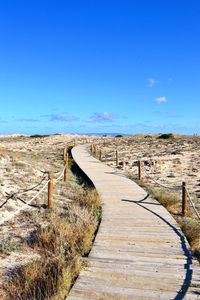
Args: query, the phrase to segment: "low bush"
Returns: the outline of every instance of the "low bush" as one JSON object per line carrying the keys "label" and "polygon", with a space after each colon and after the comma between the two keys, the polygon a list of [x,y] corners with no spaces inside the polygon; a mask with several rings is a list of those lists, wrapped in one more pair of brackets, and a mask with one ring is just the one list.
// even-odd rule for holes
{"label": "low bush", "polygon": [[174,135],[171,133],[165,133],[167,134],[162,134],[158,136],[158,139],[167,139],[174,138]]}
{"label": "low bush", "polygon": [[30,138],[41,138],[48,137],[51,135],[46,135],[34,134],[36,135],[31,135]]}
{"label": "low bush", "polygon": [[115,136],[116,138],[120,138],[124,136],[120,134]]}

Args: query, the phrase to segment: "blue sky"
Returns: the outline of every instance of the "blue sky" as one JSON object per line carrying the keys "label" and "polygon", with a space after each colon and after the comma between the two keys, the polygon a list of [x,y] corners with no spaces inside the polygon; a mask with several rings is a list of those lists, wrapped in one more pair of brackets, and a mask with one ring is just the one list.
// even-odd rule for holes
{"label": "blue sky", "polygon": [[59,132],[70,133],[111,132],[135,134],[136,133],[148,133],[171,132],[191,134],[196,133],[200,134],[200,20],[200,0],[181,1],[141,0],[75,0],[71,1],[51,0],[8,0],[0,2],[0,101],[1,105],[0,116],[0,134],[15,133],[55,133]]}

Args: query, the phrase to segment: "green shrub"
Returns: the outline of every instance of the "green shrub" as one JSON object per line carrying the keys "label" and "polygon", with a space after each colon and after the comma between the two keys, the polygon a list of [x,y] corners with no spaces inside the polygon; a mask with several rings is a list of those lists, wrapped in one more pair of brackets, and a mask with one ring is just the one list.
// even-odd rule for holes
{"label": "green shrub", "polygon": [[167,134],[162,134],[158,136],[158,139],[167,139],[174,138],[174,135],[171,133],[165,133]]}
{"label": "green shrub", "polygon": [[30,138],[41,138],[48,137],[51,135],[46,135],[34,134],[36,135],[31,135]]}
{"label": "green shrub", "polygon": [[114,137],[119,138],[123,137],[123,135],[119,135],[121,134],[117,135]]}

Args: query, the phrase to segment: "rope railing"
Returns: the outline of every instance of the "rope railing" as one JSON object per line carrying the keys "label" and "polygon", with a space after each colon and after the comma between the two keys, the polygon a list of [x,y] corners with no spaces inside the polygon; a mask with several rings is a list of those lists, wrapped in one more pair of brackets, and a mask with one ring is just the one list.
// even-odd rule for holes
{"label": "rope railing", "polygon": [[11,214],[6,218],[1,221],[0,220],[0,225],[4,224],[5,222],[9,221],[15,217],[17,215],[23,210],[25,206],[30,207],[29,205],[30,205],[33,200],[39,196],[46,187],[48,185],[49,181],[49,179],[45,184],[36,194],[36,195],[33,196],[28,202],[24,203],[24,205],[20,207],[14,212]]}
{"label": "rope railing", "polygon": [[29,204],[39,196],[46,187],[50,181],[49,179],[45,184],[38,192],[39,193],[35,193],[37,194],[30,199],[32,200],[29,200],[26,204],[28,205]]}
{"label": "rope railing", "polygon": [[197,210],[194,203],[191,198],[190,194],[187,188],[186,189],[187,195],[190,203],[193,208],[194,211],[199,220],[200,220],[200,215]]}
{"label": "rope railing", "polygon": [[44,176],[40,182],[34,186],[28,189],[18,190],[20,191],[10,194],[7,193],[7,199],[0,205],[0,209],[4,207],[4,205],[6,205],[9,200],[16,196],[21,195],[27,194],[28,192],[32,191],[41,185],[43,181],[44,181],[46,176]]}
{"label": "rope railing", "polygon": [[62,171],[59,176],[55,179],[54,178],[54,182],[58,182],[64,175],[66,168],[66,167],[65,165]]}
{"label": "rope railing", "polygon": [[159,186],[165,188],[169,190],[179,190],[183,187],[181,186],[183,185],[177,186],[170,187],[163,184],[154,179],[153,177],[148,174],[147,173],[145,168],[143,168],[144,172],[146,176],[147,177]]}
{"label": "rope railing", "polygon": [[200,220],[200,215],[197,210],[193,201],[192,200],[191,196],[187,188],[186,187],[186,183],[184,182],[183,181],[181,186],[178,186],[170,187],[160,183],[147,173],[145,168],[143,168],[145,174],[147,178],[148,178],[158,185],[159,186],[166,189],[175,191],[183,189],[182,190],[182,215],[185,216],[187,215],[188,208],[187,199],[189,200],[190,204],[192,207],[195,213],[199,220]]}
{"label": "rope railing", "polygon": [[15,195],[20,195],[18,194],[23,195],[29,192],[30,191],[35,189],[41,185],[44,180],[45,180],[46,176],[43,176],[43,177],[39,183],[32,187],[28,189],[23,189],[18,191],[18,192],[12,194]]}
{"label": "rope railing", "polygon": [[[194,211],[198,219],[200,220],[200,215],[198,211],[195,206],[194,202],[193,202],[190,194],[187,188],[186,187],[186,183],[182,181],[182,185],[174,186],[168,186],[162,183],[161,183],[152,176],[150,176],[144,166],[142,169],[142,162],[140,157],[139,159],[135,161],[138,162],[138,179],[141,180],[142,176],[141,174],[143,173],[148,179],[152,181],[157,185],[165,189],[173,191],[178,191],[182,190],[182,215],[184,216],[188,215],[187,214],[188,205],[187,204],[188,200]],[[116,166],[118,166],[118,159],[119,155],[118,150],[119,152],[119,147],[116,147],[116,151],[112,149],[112,153],[109,152],[109,154],[111,154],[116,153],[114,159],[113,157],[113,161],[116,160]],[[97,149],[96,145],[92,144],[90,149],[93,155],[97,156]],[[99,158],[101,161],[102,154],[102,150],[100,147],[100,153]],[[124,155],[124,150],[123,153]]]}
{"label": "rope railing", "polygon": [[[53,176],[48,172],[44,172],[42,173],[48,174],[48,179],[45,183],[30,200],[26,201],[22,200],[24,199],[17,198],[15,199],[22,201],[23,205],[17,208],[14,212],[9,214],[10,215],[4,218],[4,219],[0,221],[0,225],[4,224],[6,222],[11,220],[23,210],[26,208],[35,207],[39,207],[35,205],[31,205],[31,204],[46,188],[48,185],[48,203],[47,207],[51,209],[53,208],[53,185],[59,181],[60,181],[62,177],[66,183],[67,179],[69,181],[73,181],[68,178],[68,154],[66,154],[64,162],[65,162],[65,165],[61,172],[57,178],[53,179]],[[44,180],[45,180],[46,176],[43,176],[43,177],[40,182],[28,189],[26,189],[20,190],[10,195],[8,193],[8,197],[6,200],[0,207],[1,208],[5,206],[9,199],[16,197],[14,196],[24,195],[28,193],[29,192],[33,191],[37,188],[40,187]]]}

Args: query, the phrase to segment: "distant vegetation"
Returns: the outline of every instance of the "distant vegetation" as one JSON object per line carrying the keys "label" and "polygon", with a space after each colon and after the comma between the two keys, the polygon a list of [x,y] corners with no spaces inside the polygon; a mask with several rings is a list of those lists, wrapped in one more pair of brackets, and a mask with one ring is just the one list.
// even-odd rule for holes
{"label": "distant vegetation", "polygon": [[51,135],[46,135],[34,134],[36,135],[31,135],[30,138],[41,138],[48,137]]}
{"label": "distant vegetation", "polygon": [[167,134],[162,134],[158,136],[158,139],[165,139],[174,138],[174,135],[171,133],[165,133]]}
{"label": "distant vegetation", "polygon": [[118,138],[124,137],[122,136],[124,135],[119,135],[121,134],[114,136]]}

